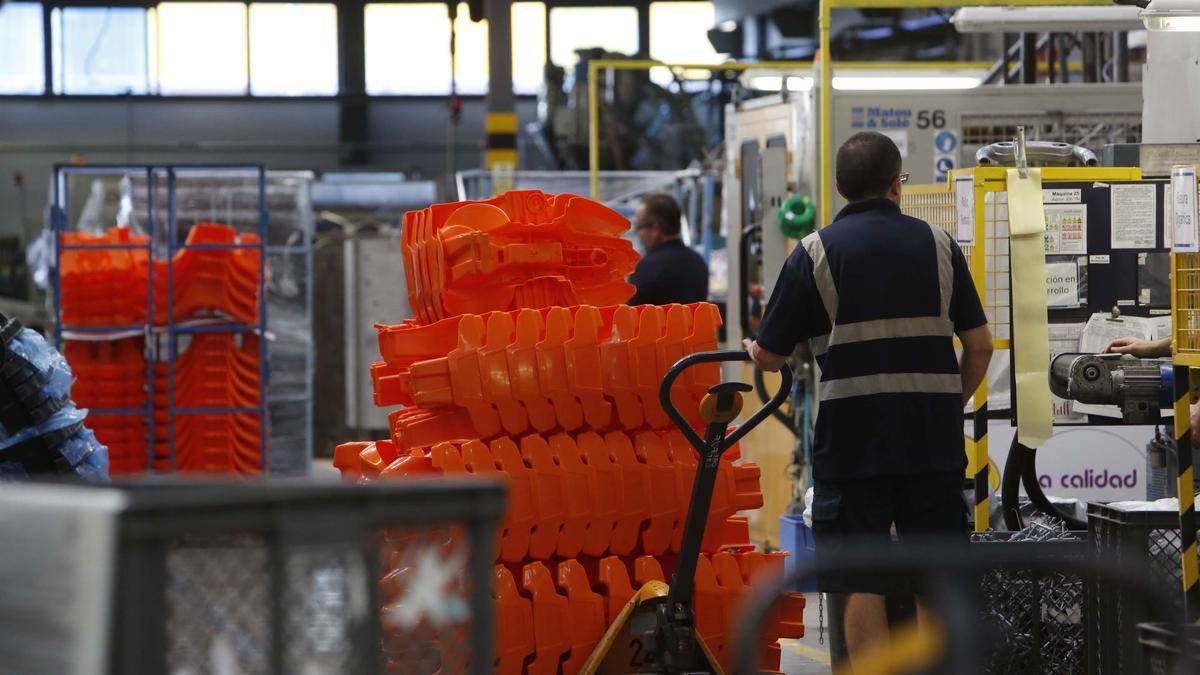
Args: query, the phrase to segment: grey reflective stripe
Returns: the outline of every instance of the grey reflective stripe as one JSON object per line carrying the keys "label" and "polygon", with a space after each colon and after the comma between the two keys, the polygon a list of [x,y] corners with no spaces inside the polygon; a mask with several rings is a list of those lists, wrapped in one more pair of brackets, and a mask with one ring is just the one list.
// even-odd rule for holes
{"label": "grey reflective stripe", "polygon": [[814,337],[810,339],[810,348],[813,352],[815,356],[819,356],[823,355],[828,351],[830,338],[830,334],[825,334],[823,335]]}
{"label": "grey reflective stripe", "polygon": [[960,374],[902,373],[880,373],[877,374],[826,381],[822,381],[818,387],[819,400],[826,401],[867,395],[901,393],[962,394],[962,383]]}
{"label": "grey reflective stripe", "polygon": [[940,316],[948,320],[949,316],[949,309],[953,291],[953,269],[949,236],[937,226],[929,225],[936,246],[940,297],[941,302],[940,309]]}
{"label": "grey reflective stripe", "polygon": [[831,325],[836,325],[836,320],[838,301],[838,296],[832,273],[829,267],[824,248],[818,232],[814,231],[802,239],[802,244],[812,260],[814,280]]}

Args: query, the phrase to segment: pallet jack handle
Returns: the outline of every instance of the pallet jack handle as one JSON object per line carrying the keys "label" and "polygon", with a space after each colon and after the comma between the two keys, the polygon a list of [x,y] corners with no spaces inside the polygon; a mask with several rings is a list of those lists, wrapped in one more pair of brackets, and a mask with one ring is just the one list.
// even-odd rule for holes
{"label": "pallet jack handle", "polygon": [[710,388],[700,405],[700,415],[706,426],[704,438],[700,437],[671,401],[671,388],[676,379],[689,368],[700,364],[724,362],[751,362],[749,354],[743,350],[720,350],[690,354],[680,360],[667,371],[659,390],[660,403],[670,419],[698,452],[699,460],[682,537],[677,569],[670,586],[662,624],[664,634],[660,636],[668,665],[673,655],[685,654],[694,638],[692,604],[694,589],[694,576],[711,505],[711,501],[722,454],[778,408],[790,394],[792,381],[790,365],[781,369],[781,382],[775,395],[742,423],[727,433],[728,425],[736,419],[742,408],[742,393],[754,390],[750,385],[739,382],[721,382]]}

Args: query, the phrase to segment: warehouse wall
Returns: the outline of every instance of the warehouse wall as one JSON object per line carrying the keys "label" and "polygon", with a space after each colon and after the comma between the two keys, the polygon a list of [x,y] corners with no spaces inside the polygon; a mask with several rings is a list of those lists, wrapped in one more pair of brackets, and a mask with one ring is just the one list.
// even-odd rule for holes
{"label": "warehouse wall", "polygon": [[[448,115],[444,99],[380,99],[370,104],[370,163],[348,167],[340,165],[338,140],[339,102],[329,100],[251,99],[247,100],[78,98],[60,99],[12,98],[0,100],[0,236],[38,231],[41,227],[49,177],[55,164],[69,162],[78,154],[86,163],[262,163],[272,169],[304,169],[322,171],[345,169],[419,172],[426,177],[441,177],[445,171]],[[458,169],[479,167],[482,155],[484,101],[478,98],[466,100],[455,146],[455,161]],[[527,99],[518,101],[518,114],[522,124],[535,119],[535,101]],[[20,215],[22,193],[13,182],[17,172],[24,176],[24,224]]]}

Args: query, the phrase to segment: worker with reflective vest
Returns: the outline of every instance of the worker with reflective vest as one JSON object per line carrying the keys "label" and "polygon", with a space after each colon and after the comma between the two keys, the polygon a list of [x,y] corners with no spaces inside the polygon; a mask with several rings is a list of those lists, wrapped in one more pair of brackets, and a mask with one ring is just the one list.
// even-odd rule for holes
{"label": "worker with reflective vest", "polygon": [[[814,497],[812,516],[817,555],[836,559],[839,543],[875,539],[887,546],[893,526],[900,537],[941,534],[967,541],[967,512],[963,496],[965,460],[963,407],[984,377],[992,350],[992,338],[964,256],[948,233],[899,211],[901,185],[905,180],[899,150],[889,137],[866,131],[850,138],[837,152],[836,171],[837,190],[850,203],[837,214],[832,224],[805,237],[788,258],[774,289],[757,340],[747,345],[756,364],[767,371],[782,368],[798,342],[808,340],[820,369],[813,463]],[[846,593],[845,634],[851,660],[889,635],[883,594],[921,590],[885,576],[824,575],[819,581],[822,591]],[[926,623],[926,611],[918,595],[918,621]],[[954,335],[962,342],[962,359],[955,354]]]}

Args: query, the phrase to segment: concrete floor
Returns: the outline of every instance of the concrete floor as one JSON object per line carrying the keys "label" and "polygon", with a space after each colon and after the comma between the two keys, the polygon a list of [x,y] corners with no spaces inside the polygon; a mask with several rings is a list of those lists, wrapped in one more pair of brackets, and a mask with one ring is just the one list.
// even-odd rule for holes
{"label": "concrete floor", "polygon": [[828,628],[826,627],[824,645],[820,644],[819,613],[819,594],[807,592],[804,616],[805,636],[797,640],[782,640],[781,670],[788,675],[827,675],[831,673]]}

